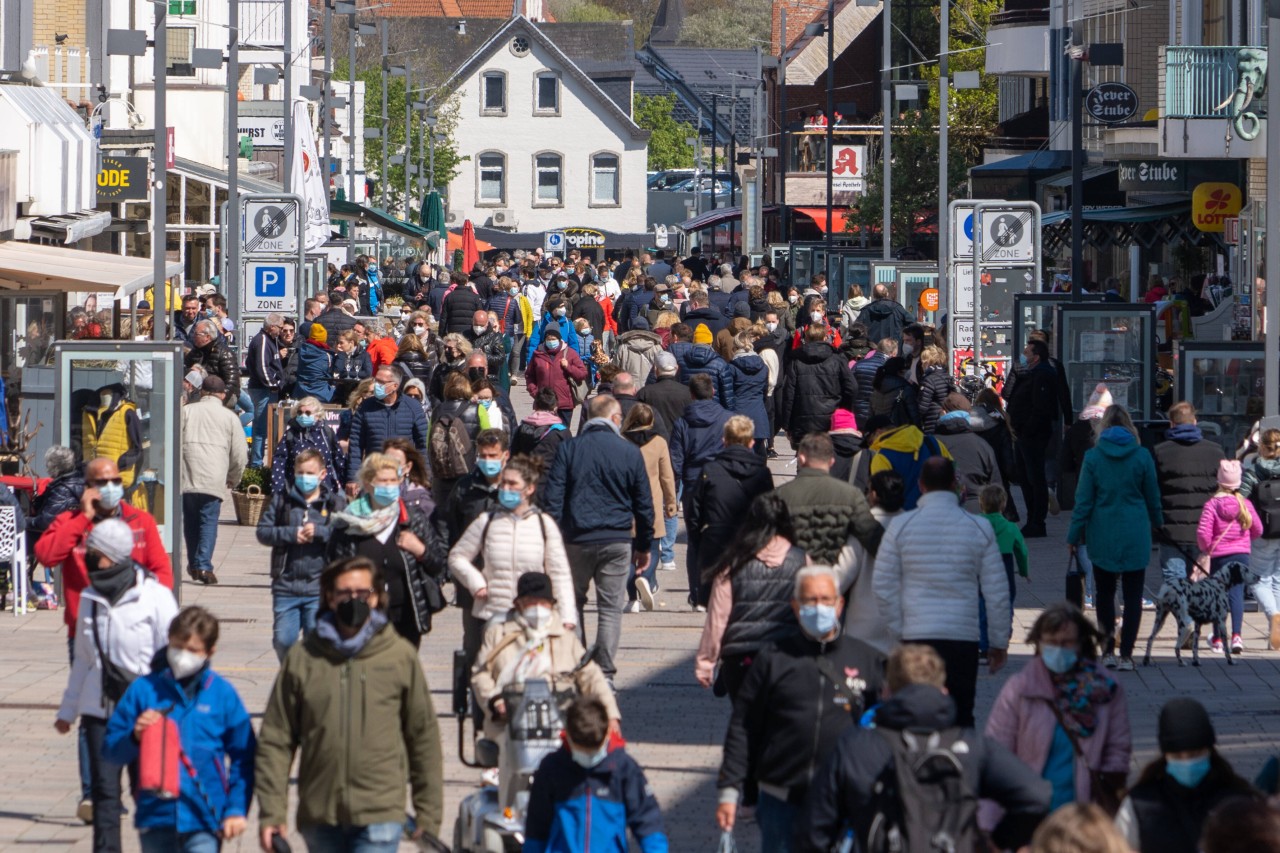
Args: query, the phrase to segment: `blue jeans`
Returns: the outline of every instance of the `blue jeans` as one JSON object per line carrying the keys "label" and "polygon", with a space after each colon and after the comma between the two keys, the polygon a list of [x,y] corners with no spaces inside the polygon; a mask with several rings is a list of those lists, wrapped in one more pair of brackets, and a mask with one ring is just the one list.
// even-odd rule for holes
{"label": "blue jeans", "polygon": [[797,814],[797,807],[762,791],[759,795],[756,810],[756,821],[761,833],[761,849],[773,853],[789,853],[794,821]]}
{"label": "blue jeans", "polygon": [[[1014,571],[1014,558],[1012,554],[1001,554],[1004,563],[1009,587],[1009,609],[1011,616],[1016,595],[1016,581]],[[980,653],[985,653],[988,649],[988,622],[984,597],[980,591],[979,600],[980,637],[979,646]]]}
{"label": "blue jeans", "polygon": [[212,558],[216,542],[218,522],[223,499],[209,495],[197,493],[191,493],[182,495],[183,513],[184,541],[187,552],[188,569],[213,571]]}
{"label": "blue jeans", "polygon": [[388,822],[362,826],[342,826],[322,825],[299,827],[310,853],[396,853],[403,830],[403,822]]}
{"label": "blue jeans", "polygon": [[637,573],[633,565],[627,584],[628,601],[636,601],[638,597],[636,589],[636,578],[643,577],[648,581],[652,592],[656,593],[659,587],[656,576],[661,547],[659,540],[655,539],[651,547],[651,556],[649,564],[643,572]]}
{"label": "blue jeans", "polygon": [[[80,801],[91,800],[92,796],[92,782],[90,772],[90,759],[88,743],[82,721],[77,731],[79,775],[81,792]],[[74,665],[74,654],[75,638],[71,637],[68,641],[69,662]]]}
{"label": "blue jeans", "polygon": [[304,637],[315,629],[319,600],[318,596],[300,596],[273,594],[273,646],[280,661],[282,662],[290,647],[298,641],[300,632]]}
{"label": "blue jeans", "polygon": [[1253,585],[1253,593],[1260,609],[1268,620],[1274,615],[1280,612],[1280,539],[1259,539],[1253,541],[1251,557],[1252,568],[1259,575],[1260,581]]}
{"label": "blue jeans", "polygon": [[[665,533],[661,539],[660,560],[664,563],[674,563],[675,557],[674,548],[678,533],[678,515],[664,519],[665,527]],[[683,488],[682,484],[677,484],[677,506],[681,500]]]}
{"label": "blue jeans", "polygon": [[268,429],[268,407],[271,402],[275,402],[278,398],[277,393],[271,389],[261,388],[247,388],[246,392],[252,404],[252,441],[249,459],[249,466],[258,467],[263,464],[264,452]]}
{"label": "blue jeans", "polygon": [[239,393],[235,409],[236,413],[243,427],[249,427],[253,421],[253,402],[247,392],[247,389],[242,388]]}
{"label": "blue jeans", "polygon": [[[1241,633],[1243,617],[1244,593],[1244,588],[1242,584],[1237,584],[1228,588],[1228,596],[1231,615],[1231,634],[1236,635]],[[1231,562],[1239,562],[1248,567],[1250,563],[1250,554],[1235,554],[1212,557],[1210,563],[1210,574],[1216,574]],[[1221,638],[1225,640],[1230,638]]]}
{"label": "blue jeans", "polygon": [[171,827],[139,828],[139,837],[142,853],[217,853],[221,848],[221,841],[215,834],[203,831],[180,833]]}

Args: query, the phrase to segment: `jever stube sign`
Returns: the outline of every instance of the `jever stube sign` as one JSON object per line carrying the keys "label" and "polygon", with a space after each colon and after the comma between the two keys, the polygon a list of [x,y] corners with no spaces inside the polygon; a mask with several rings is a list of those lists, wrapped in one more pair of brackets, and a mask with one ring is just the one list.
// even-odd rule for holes
{"label": "jever stube sign", "polygon": [[1115,82],[1104,82],[1097,85],[1086,93],[1084,106],[1086,111],[1094,120],[1110,124],[1128,121],[1137,113],[1139,102],[1136,92],[1126,84]]}

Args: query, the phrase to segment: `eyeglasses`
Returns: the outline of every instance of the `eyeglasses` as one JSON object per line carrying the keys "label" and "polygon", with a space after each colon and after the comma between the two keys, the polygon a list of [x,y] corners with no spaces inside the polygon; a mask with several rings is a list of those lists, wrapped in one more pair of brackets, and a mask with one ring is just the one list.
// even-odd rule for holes
{"label": "eyeglasses", "polygon": [[838,598],[834,596],[821,596],[817,597],[806,597],[797,599],[798,603],[804,606],[822,605],[833,606],[837,603]]}
{"label": "eyeglasses", "polygon": [[342,602],[354,599],[367,602],[374,593],[373,589],[366,588],[362,589],[335,589],[332,594],[337,601]]}
{"label": "eyeglasses", "polygon": [[116,477],[114,478],[103,478],[87,481],[90,486],[99,487],[109,484],[119,485],[123,485],[123,477]]}

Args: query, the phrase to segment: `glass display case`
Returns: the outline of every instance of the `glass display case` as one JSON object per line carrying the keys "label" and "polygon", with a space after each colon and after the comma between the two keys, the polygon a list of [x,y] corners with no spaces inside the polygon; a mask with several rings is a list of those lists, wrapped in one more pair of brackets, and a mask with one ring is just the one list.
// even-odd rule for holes
{"label": "glass display case", "polygon": [[1054,328],[1059,332],[1055,339],[1056,354],[1066,368],[1073,409],[1078,412],[1087,405],[1088,398],[1098,383],[1106,383],[1115,403],[1126,407],[1134,420],[1148,420],[1154,416],[1154,392],[1156,357],[1155,336],[1155,306],[1130,303],[1067,303],[1054,305]]}
{"label": "glass display case", "polygon": [[[1049,332],[1051,341],[1057,341],[1057,330],[1054,326],[1054,306],[1071,302],[1071,295],[1064,293],[1024,293],[1014,295],[1013,330],[1013,341],[1019,347],[1025,345],[1028,336],[1032,331],[1043,330]],[[1084,294],[1084,303],[1098,304],[1101,300],[1101,295]]]}
{"label": "glass display case", "polygon": [[1184,340],[1179,342],[1175,350],[1176,399],[1189,401],[1197,408],[1199,424],[1204,435],[1222,444],[1229,458],[1254,424],[1263,415],[1264,373],[1263,342],[1220,342]]}

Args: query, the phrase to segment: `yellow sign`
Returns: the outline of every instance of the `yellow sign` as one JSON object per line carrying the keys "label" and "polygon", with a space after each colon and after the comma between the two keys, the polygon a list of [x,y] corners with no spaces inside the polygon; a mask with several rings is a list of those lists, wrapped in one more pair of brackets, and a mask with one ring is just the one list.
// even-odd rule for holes
{"label": "yellow sign", "polygon": [[101,165],[97,175],[97,194],[100,201],[118,201],[146,199],[149,195],[148,178],[148,159],[140,157],[115,157],[103,156],[101,160]]}
{"label": "yellow sign", "polygon": [[1234,184],[1222,182],[1207,182],[1198,184],[1194,189],[1192,199],[1192,217],[1194,225],[1201,231],[1220,233],[1224,231],[1226,220],[1238,215],[1242,207],[1242,190]]}

